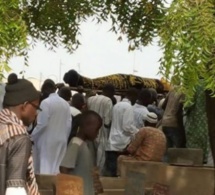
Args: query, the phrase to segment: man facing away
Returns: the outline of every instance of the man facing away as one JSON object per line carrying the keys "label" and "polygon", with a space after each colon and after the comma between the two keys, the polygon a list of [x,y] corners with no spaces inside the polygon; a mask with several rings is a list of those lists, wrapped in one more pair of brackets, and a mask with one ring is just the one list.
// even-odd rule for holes
{"label": "man facing away", "polygon": [[158,95],[156,90],[152,88],[149,88],[149,90],[151,94],[151,102],[147,107],[148,111],[151,112],[155,113],[157,115],[158,119],[159,122],[162,118],[163,114],[163,109],[160,107],[159,109],[158,104]]}
{"label": "man facing away", "polygon": [[97,138],[95,142],[96,147],[97,151],[97,165],[99,168],[101,174],[104,170],[103,170],[105,162],[105,150],[108,138],[109,132],[112,116],[112,107],[113,109],[112,99],[114,95],[115,91],[115,89],[113,85],[108,84],[104,86],[102,95],[99,95],[88,98],[87,102],[87,106],[89,110],[92,110],[98,113],[101,117],[103,121],[103,124],[100,130]]}
{"label": "man facing away", "polygon": [[184,126],[183,125],[183,107],[184,95],[178,92],[174,89],[172,89],[167,96],[163,104],[164,112],[163,117],[161,123],[163,130],[164,134],[166,135],[167,141],[167,147],[169,148],[174,147],[178,148],[185,147],[186,143]]}
{"label": "man facing away", "polygon": [[0,181],[0,195],[39,195],[38,189],[35,178],[33,166],[32,148],[32,144],[28,134],[26,127],[30,125],[34,120],[37,114],[37,110],[39,109],[39,104],[40,94],[34,87],[32,83],[24,79],[18,79],[17,75],[13,74],[9,79],[5,89],[6,91],[3,102],[4,108],[0,113]]}
{"label": "man facing away", "polygon": [[80,128],[76,136],[72,138],[68,146],[67,151],[61,164],[60,170],[61,172],[62,173],[80,176],[83,179],[84,183],[84,195],[95,195],[93,176],[93,171],[94,167],[93,158],[91,154],[90,150],[88,147],[87,141],[94,141],[98,134],[99,130],[102,125],[102,120],[100,116],[100,115],[93,111],[86,111],[81,115],[80,124]]}
{"label": "man facing away", "polygon": [[135,136],[138,132],[139,130],[135,127],[134,120],[134,115],[133,106],[132,106],[136,101],[138,92],[137,91],[137,90],[132,88],[127,91],[126,96],[123,100],[115,105],[113,109],[112,121],[110,134],[108,142],[106,149],[106,164],[105,162],[106,167],[107,175],[113,177],[117,176],[117,159],[119,155],[123,154],[127,146]]}
{"label": "man facing away", "polygon": [[55,174],[59,173],[59,167],[64,155],[66,151],[68,139],[71,129],[71,116],[70,111],[69,104],[55,93],[56,89],[54,82],[49,80],[49,82],[44,82],[44,85],[42,86],[43,92],[49,96],[41,102],[41,107],[42,111],[38,114],[37,121],[37,125],[33,131],[32,136],[34,143],[34,149],[36,153],[36,157],[34,154],[35,162],[35,169],[36,173],[45,174]]}
{"label": "man facing away", "polygon": [[145,126],[145,123],[146,117],[149,112],[147,108],[147,107],[151,102],[151,92],[147,89],[142,89],[139,93],[137,101],[134,106],[134,121],[136,128],[140,129],[141,128]]}

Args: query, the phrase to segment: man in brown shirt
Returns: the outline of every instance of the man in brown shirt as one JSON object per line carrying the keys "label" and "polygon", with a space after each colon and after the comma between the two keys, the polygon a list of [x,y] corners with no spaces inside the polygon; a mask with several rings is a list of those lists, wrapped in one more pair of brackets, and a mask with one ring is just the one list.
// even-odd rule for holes
{"label": "man in brown shirt", "polygon": [[118,165],[120,165],[121,161],[124,160],[131,160],[146,161],[150,161],[161,162],[163,159],[164,155],[166,151],[166,139],[164,133],[160,130],[156,128],[155,127],[158,121],[157,117],[158,116],[154,113],[151,112],[147,114],[147,117],[145,122],[146,126],[139,130],[139,131],[136,135],[134,140],[131,141],[127,148],[127,153],[128,151],[129,156],[120,156],[118,159]]}
{"label": "man in brown shirt", "polygon": [[172,90],[171,90],[167,96],[167,97],[162,106],[165,111],[164,112],[163,118],[161,123],[163,130],[163,131],[166,136],[167,140],[167,146],[168,148],[175,147],[179,148],[181,147],[185,147],[185,142],[186,144],[185,137],[185,133],[183,125],[183,107],[184,95],[178,92],[177,93],[174,89]]}

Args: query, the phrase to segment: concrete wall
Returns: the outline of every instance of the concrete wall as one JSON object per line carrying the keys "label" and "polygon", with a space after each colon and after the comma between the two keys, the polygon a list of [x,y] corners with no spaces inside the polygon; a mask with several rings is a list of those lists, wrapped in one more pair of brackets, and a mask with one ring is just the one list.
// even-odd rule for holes
{"label": "concrete wall", "polygon": [[214,195],[215,170],[212,168],[194,167],[174,166],[170,166],[166,164],[162,163],[145,162],[129,161],[124,161],[121,166],[120,171],[122,177],[126,177],[127,173],[130,171],[135,171],[140,172],[145,174],[145,186],[148,188],[152,188],[155,183],[159,183],[170,186],[170,195]]}

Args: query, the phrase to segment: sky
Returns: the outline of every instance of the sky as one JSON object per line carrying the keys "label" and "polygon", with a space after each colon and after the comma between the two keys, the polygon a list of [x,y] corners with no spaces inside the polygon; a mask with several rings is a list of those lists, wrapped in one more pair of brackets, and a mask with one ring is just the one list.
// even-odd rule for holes
{"label": "sky", "polygon": [[108,31],[111,27],[111,23],[96,24],[89,20],[81,25],[81,35],[80,40],[82,45],[72,54],[69,54],[64,48],[59,48],[54,52],[47,49],[40,41],[37,45],[29,54],[29,67],[24,66],[24,59],[20,57],[13,58],[10,62],[10,66],[13,70],[12,72],[18,73],[24,70],[25,72],[25,78],[33,77],[43,81],[47,78],[51,78],[56,82],[62,82],[62,80],[64,73],[71,69],[75,69],[81,74],[88,77],[93,78],[106,75],[119,73],[132,74],[144,77],[155,78],[161,78],[161,76],[157,74],[159,70],[159,60],[162,54],[159,47],[155,44],[150,46],[144,47],[141,51],[137,50],[132,52],[128,52],[128,43],[125,37],[124,37],[122,42],[117,41],[117,35]]}

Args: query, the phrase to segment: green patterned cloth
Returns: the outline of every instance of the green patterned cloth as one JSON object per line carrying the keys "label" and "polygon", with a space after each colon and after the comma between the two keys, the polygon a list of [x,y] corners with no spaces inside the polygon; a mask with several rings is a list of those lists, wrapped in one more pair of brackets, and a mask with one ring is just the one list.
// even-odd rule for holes
{"label": "green patterned cloth", "polygon": [[203,84],[201,81],[198,86],[196,88],[196,92],[194,98],[194,103],[192,106],[188,108],[186,114],[187,112],[186,118],[185,127],[187,143],[187,148],[199,148],[203,150],[204,158],[204,160],[206,160],[208,155],[209,149],[209,145],[208,126],[208,122],[206,112],[206,101],[204,89]]}

